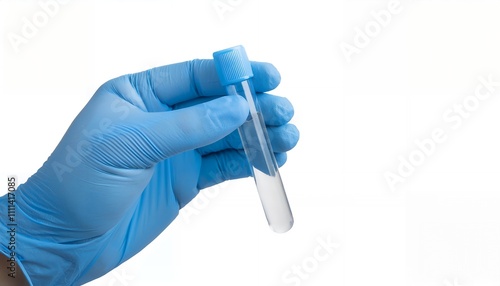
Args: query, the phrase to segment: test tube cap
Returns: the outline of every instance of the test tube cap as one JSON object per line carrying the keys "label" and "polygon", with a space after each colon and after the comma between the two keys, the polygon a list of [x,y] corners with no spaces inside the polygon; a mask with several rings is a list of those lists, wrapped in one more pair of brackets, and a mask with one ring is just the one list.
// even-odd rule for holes
{"label": "test tube cap", "polygon": [[218,76],[220,81],[223,86],[234,84],[242,81],[247,80],[253,76],[251,65],[244,48],[242,45],[218,51],[213,53],[214,61]]}

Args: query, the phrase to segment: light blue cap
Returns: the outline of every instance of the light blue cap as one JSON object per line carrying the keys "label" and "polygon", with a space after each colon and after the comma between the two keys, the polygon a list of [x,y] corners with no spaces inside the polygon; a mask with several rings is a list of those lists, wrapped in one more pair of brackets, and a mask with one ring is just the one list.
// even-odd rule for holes
{"label": "light blue cap", "polygon": [[218,76],[220,81],[223,86],[234,84],[242,81],[247,80],[253,76],[251,65],[244,48],[242,45],[230,48],[219,51],[213,53],[214,61]]}

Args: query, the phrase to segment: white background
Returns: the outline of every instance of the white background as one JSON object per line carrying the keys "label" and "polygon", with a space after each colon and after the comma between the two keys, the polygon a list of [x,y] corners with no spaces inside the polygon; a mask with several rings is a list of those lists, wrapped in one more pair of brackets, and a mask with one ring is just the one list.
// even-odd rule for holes
{"label": "white background", "polygon": [[[165,232],[142,252],[112,272],[88,285],[408,285],[481,286],[500,285],[500,137],[499,86],[490,98],[479,102],[479,106],[456,129],[442,118],[445,111],[473,96],[480,76],[500,81],[500,5],[495,1],[401,1],[401,12],[392,14],[390,21],[347,61],[340,47],[341,43],[353,45],[358,29],[364,30],[375,19],[372,13],[387,9],[389,1],[198,0],[194,1],[67,1],[33,37],[16,49],[9,40],[9,34],[21,35],[24,16],[29,20],[42,9],[36,1],[2,0],[0,4],[0,85],[1,179],[14,174],[23,182],[39,168],[50,154],[73,119],[103,82],[123,74],[195,58],[210,58],[213,51],[240,44],[244,44],[251,59],[273,62],[282,74],[282,84],[273,93],[289,97],[296,108],[294,122],[301,130],[301,139],[281,171],[297,224],[289,233],[278,235],[268,229],[252,180],[246,179],[226,183],[200,195],[212,195],[207,202],[195,201],[188,207],[200,214],[189,216],[181,215]],[[429,138],[436,128],[444,131],[447,138],[392,192],[384,177],[386,171],[398,173],[399,156],[407,158],[418,148],[414,141]],[[337,241],[340,245],[326,260],[315,263],[314,253],[320,239]],[[283,277],[294,265],[300,266],[306,274],[295,283],[286,283]],[[218,11],[213,4],[226,4],[227,11]]]}

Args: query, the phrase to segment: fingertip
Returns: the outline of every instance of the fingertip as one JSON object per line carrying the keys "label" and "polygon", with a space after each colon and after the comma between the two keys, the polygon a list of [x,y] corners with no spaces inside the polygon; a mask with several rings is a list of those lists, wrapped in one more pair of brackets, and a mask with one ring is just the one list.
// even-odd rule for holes
{"label": "fingertip", "polygon": [[295,125],[291,124],[287,124],[279,127],[273,127],[268,129],[268,133],[272,144],[273,150],[278,153],[290,151],[292,149],[297,145],[300,136],[299,131]]}
{"label": "fingertip", "polygon": [[276,161],[279,167],[281,167],[286,163],[287,159],[287,154],[285,153],[275,153],[275,155]]}
{"label": "fingertip", "polygon": [[285,124],[290,121],[293,117],[295,112],[292,104],[287,98],[268,94],[264,93],[265,94],[259,94],[257,98],[265,119],[266,125],[276,126],[280,126]]}
{"label": "fingertip", "polygon": [[300,138],[300,132],[297,127],[293,124],[287,124],[286,126],[285,124],[287,138],[286,139],[286,140],[288,144],[288,150],[290,150],[294,148],[297,144]]}
{"label": "fingertip", "polygon": [[289,122],[293,117],[295,112],[292,103],[285,97],[276,97],[279,99],[276,104],[275,107],[277,115],[281,118],[282,122]]}
{"label": "fingertip", "polygon": [[257,92],[266,92],[274,89],[280,84],[281,80],[281,76],[278,70],[273,64],[265,62],[251,62],[253,73],[254,71],[254,85]]}
{"label": "fingertip", "polygon": [[265,63],[265,65],[264,66],[268,75],[268,84],[271,89],[275,89],[280,83],[281,81],[281,75],[278,70],[273,64],[269,63]]}

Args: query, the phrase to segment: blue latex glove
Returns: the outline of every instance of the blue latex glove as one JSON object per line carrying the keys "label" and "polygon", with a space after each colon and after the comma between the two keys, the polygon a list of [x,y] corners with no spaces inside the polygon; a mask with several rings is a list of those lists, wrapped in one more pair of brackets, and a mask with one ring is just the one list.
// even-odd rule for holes
{"label": "blue latex glove", "polygon": [[[164,230],[175,218],[181,209],[198,194],[199,190],[227,180],[250,176],[250,170],[236,128],[244,122],[248,113],[245,100],[238,96],[224,96],[224,88],[220,86],[212,60],[194,60],[116,78],[102,85],[74,121],[53,153],[39,170],[16,190],[17,258],[34,285],[65,285],[82,284],[105,274],[139,252]],[[293,115],[293,109],[289,101],[284,98],[262,93],[274,89],[280,82],[279,72],[270,64],[253,62],[254,82],[277,159],[280,165],[284,164],[287,152],[297,143],[299,134],[294,125],[287,124]],[[5,195],[0,202],[0,214],[7,214],[7,199]],[[1,215],[0,231],[6,233],[6,215]],[[4,242],[0,249],[7,257],[9,253]]]}

